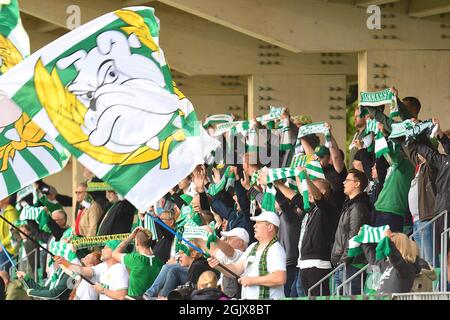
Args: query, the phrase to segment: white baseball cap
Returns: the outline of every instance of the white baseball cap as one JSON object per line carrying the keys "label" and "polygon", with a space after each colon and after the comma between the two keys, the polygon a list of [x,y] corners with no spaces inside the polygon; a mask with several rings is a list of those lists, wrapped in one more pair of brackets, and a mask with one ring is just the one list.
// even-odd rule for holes
{"label": "white baseball cap", "polygon": [[247,231],[243,228],[238,228],[235,228],[229,231],[225,231],[221,232],[221,235],[225,237],[230,237],[235,236],[241,239],[247,244],[249,243],[249,235]]}
{"label": "white baseball cap", "polygon": [[279,217],[276,213],[268,211],[263,211],[260,215],[253,217],[249,218],[253,221],[261,221],[268,222],[278,227],[279,227],[280,223],[280,221]]}

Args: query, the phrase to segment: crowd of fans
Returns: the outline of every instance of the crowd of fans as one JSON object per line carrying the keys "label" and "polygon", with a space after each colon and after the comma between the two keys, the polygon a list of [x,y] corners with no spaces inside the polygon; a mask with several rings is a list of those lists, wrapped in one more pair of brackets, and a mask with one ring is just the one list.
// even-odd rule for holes
{"label": "crowd of fans", "polygon": [[[434,268],[439,266],[443,257],[438,255],[442,244],[440,236],[445,224],[444,218],[436,220],[434,236],[429,222],[443,211],[450,209],[450,134],[439,129],[436,141],[425,133],[407,141],[403,138],[389,139],[389,152],[378,159],[365,142],[367,121],[374,118],[385,138],[390,135],[394,121],[383,113],[383,108],[363,106],[356,109],[354,118],[357,131],[352,142],[348,162],[333,136],[331,125],[325,124],[332,134],[329,148],[320,143],[320,136],[313,134],[296,140],[299,128],[309,122],[305,117],[291,117],[286,110],[280,119],[288,119],[292,145],[289,151],[277,151],[278,163],[287,163],[298,150],[319,160],[326,179],[312,179],[306,174],[309,208],[304,207],[304,194],[288,186],[285,180],[275,181],[275,211],[265,210],[263,203],[267,182],[264,166],[271,167],[270,163],[262,163],[255,152],[240,154],[229,143],[234,137],[225,132],[226,142],[220,146],[233,158],[232,164],[207,163],[200,165],[146,213],[137,211],[134,206],[110,188],[98,188],[103,183],[86,170],[86,181],[76,187],[75,223],[69,228],[66,213],[55,188],[39,183],[35,184],[32,195],[21,199],[9,197],[0,201],[1,214],[9,221],[16,224],[21,233],[0,219],[0,268],[0,299],[54,299],[107,300],[140,299],[273,299],[336,294],[332,288],[341,284],[368,264],[377,268],[380,278],[374,289],[378,294],[402,293],[418,290],[431,290],[431,282],[436,279]],[[374,227],[389,226],[385,234],[390,249],[387,259],[376,260],[375,244],[362,244],[363,254],[349,257],[349,242],[365,224]],[[56,255],[52,257],[43,248],[49,248],[54,241],[67,243],[76,238],[121,234],[130,233],[125,240],[110,240],[100,246],[79,249],[71,260]],[[417,98],[408,97],[397,101],[401,119],[419,123],[421,105]],[[188,218],[209,233],[208,238],[190,238],[191,244],[179,240],[173,233],[183,236]],[[20,221],[20,212],[27,206],[45,209],[46,219]],[[361,279],[370,275],[362,271],[347,287],[347,294],[367,293],[367,288],[361,288]],[[219,185],[226,172],[233,182],[215,193],[209,192],[211,184]],[[269,135],[267,142],[259,143],[260,147],[273,150],[274,135]],[[313,286],[338,267],[332,279]],[[297,188],[302,189],[300,178],[295,177]],[[215,124],[210,124],[209,133],[214,132]],[[412,240],[407,236],[418,230]],[[257,123],[258,129],[266,129],[262,124]],[[83,277],[70,276],[70,271]],[[440,144],[445,153],[438,152]]]}

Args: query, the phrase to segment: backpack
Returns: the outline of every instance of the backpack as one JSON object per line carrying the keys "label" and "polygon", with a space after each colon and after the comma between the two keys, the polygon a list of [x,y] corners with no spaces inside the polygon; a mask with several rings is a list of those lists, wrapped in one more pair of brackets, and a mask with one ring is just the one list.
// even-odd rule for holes
{"label": "backpack", "polygon": [[433,292],[433,281],[436,280],[437,276],[435,271],[433,267],[427,263],[426,262],[426,266],[421,268],[421,271],[416,276],[412,287],[411,292]]}

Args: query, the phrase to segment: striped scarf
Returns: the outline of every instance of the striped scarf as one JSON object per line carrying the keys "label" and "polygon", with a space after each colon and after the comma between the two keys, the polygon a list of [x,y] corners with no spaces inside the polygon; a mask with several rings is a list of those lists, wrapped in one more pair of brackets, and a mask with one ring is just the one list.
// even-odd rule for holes
{"label": "striped scarf", "polygon": [[234,172],[230,172],[231,167],[227,167],[221,179],[218,184],[211,183],[207,191],[209,195],[214,196],[216,195],[225,188],[227,191],[230,187],[234,186],[235,176]]}
{"label": "striped scarf", "polygon": [[329,148],[331,147],[331,135],[329,129],[330,128],[325,127],[325,123],[326,122],[323,121],[319,122],[302,125],[299,129],[299,131],[297,137],[297,145],[301,144],[300,143],[300,139],[303,137],[313,134],[317,133],[321,133],[324,134],[325,138],[325,146]]}
{"label": "striped scarf", "polygon": [[349,240],[349,244],[348,257],[355,257],[363,253],[361,246],[362,243],[377,243],[376,252],[376,260],[382,260],[387,257],[390,253],[389,238],[384,235],[385,231],[391,228],[387,225],[379,227],[372,227],[368,225],[363,225],[359,233],[355,236]]}
{"label": "striped scarf", "polygon": [[[259,276],[264,276],[268,274],[267,263],[267,258],[268,252],[270,248],[273,244],[277,242],[277,237],[274,237],[264,249],[262,253],[261,257],[259,261]],[[264,286],[259,286],[259,300],[268,300],[270,297],[270,287]],[[258,241],[257,243],[252,249],[248,257],[256,257],[256,253],[260,243]]]}
{"label": "striped scarf", "polygon": [[219,136],[227,132],[228,132],[233,136],[241,133],[242,134],[247,135],[248,132],[251,126],[251,125],[250,121],[246,120],[244,121],[236,121],[228,123],[222,123],[217,125],[214,134],[214,136]]}
{"label": "striped scarf", "polygon": [[70,244],[71,244],[73,248],[77,250],[82,249],[95,247],[99,246],[103,246],[109,241],[114,240],[118,240],[122,241],[127,239],[130,234],[128,233],[126,234],[105,235],[103,236],[83,237],[71,240]]}
{"label": "striped scarf", "polygon": [[[380,105],[390,104],[390,116],[391,120],[394,117],[399,116],[399,112],[397,104],[396,95],[388,88],[382,91],[372,92],[360,92],[360,101],[359,105],[370,106],[382,106]],[[363,116],[363,113],[360,114]]]}
{"label": "striped scarf", "polygon": [[[147,214],[145,214],[143,220],[139,219],[138,220],[138,225],[150,231],[152,236],[152,240],[158,241],[159,240],[154,220]],[[113,240],[115,239],[110,239]]]}
{"label": "striped scarf", "polygon": [[269,114],[267,114],[257,117],[256,120],[263,125],[269,125],[269,127],[274,127],[272,126],[274,125],[269,123],[280,119],[286,108],[282,107],[270,106],[270,110]]}
{"label": "striped scarf", "polygon": [[268,183],[264,193],[261,205],[261,208],[266,211],[275,212],[275,200],[276,190],[272,183]]}
{"label": "striped scarf", "polygon": [[[379,130],[377,124],[379,123],[374,119],[370,119],[366,121],[366,126],[365,133],[368,134],[375,134],[375,146],[374,146],[376,158],[379,158],[385,154],[389,154],[389,150],[387,142],[382,132]],[[371,144],[371,145],[373,149],[373,145]],[[367,149],[369,150],[369,146]]]}
{"label": "striped scarf", "polygon": [[66,260],[71,261],[77,258],[73,244],[61,241],[51,241],[51,242],[48,249],[51,253],[57,256],[60,256],[66,259]]}
{"label": "striped scarf", "polygon": [[207,128],[212,125],[223,123],[228,123],[233,122],[233,116],[230,114],[216,114],[207,117],[204,122],[203,125],[204,128]]}

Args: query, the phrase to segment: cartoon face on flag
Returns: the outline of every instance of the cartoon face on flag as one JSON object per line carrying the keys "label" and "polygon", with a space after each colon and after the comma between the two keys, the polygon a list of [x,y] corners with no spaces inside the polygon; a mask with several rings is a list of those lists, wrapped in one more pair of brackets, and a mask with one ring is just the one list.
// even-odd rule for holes
{"label": "cartoon face on flag", "polygon": [[[137,50],[152,50],[157,55],[159,50],[153,41],[149,30],[141,16],[133,11],[121,10],[115,13],[123,22],[129,25],[117,30],[109,30],[96,35],[95,46],[89,50],[81,49],[69,55],[60,57],[52,71],[47,71],[40,59],[35,66],[35,80],[36,92],[50,119],[65,140],[78,149],[104,164],[123,165],[141,163],[161,158],[161,168],[165,169],[169,168],[168,157],[169,148],[173,140],[184,141],[184,134],[181,129],[168,136],[161,133],[170,125],[180,129],[182,112],[179,105],[179,96],[166,89],[166,80],[157,60]],[[61,81],[61,75],[74,70],[76,72],[68,84],[64,86]],[[132,33],[135,29],[142,30],[138,34]],[[65,98],[57,101],[61,97]]]}
{"label": "cartoon face on flag", "polygon": [[142,7],[132,7],[106,14],[74,30],[35,53],[6,75],[8,79],[0,78],[0,88],[42,128],[96,175],[111,186],[141,210],[147,210],[154,201],[160,198],[179,181],[190,173],[217,144],[203,129],[190,102],[177,88],[173,81],[162,50],[159,46],[159,23],[152,8]]}

